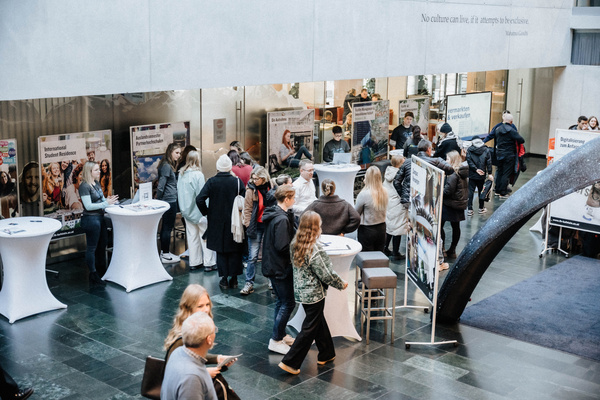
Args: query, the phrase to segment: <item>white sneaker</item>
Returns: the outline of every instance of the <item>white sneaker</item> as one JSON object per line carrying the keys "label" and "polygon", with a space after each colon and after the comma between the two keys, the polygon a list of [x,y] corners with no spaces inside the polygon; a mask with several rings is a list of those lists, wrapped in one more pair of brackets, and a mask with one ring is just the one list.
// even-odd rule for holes
{"label": "white sneaker", "polygon": [[296,339],[291,336],[292,335],[287,334],[282,340],[285,344],[291,347]]}
{"label": "white sneaker", "polygon": [[161,253],[161,262],[169,264],[170,263],[176,263],[180,262],[180,258],[178,256],[174,255],[169,252],[170,253]]}
{"label": "white sneaker", "polygon": [[189,250],[185,250],[182,254],[179,255],[180,258],[189,258]]}
{"label": "white sneaker", "polygon": [[290,346],[289,346],[282,341],[276,341],[272,339],[270,339],[268,348],[270,351],[285,355],[286,354],[287,354],[290,349]]}
{"label": "white sneaker", "polygon": [[250,282],[246,282],[244,287],[240,292],[240,294],[244,295],[248,295],[254,292],[253,284]]}
{"label": "white sneaker", "polygon": [[484,214],[488,211],[487,210],[484,206],[484,208],[480,208],[478,212],[480,214]]}

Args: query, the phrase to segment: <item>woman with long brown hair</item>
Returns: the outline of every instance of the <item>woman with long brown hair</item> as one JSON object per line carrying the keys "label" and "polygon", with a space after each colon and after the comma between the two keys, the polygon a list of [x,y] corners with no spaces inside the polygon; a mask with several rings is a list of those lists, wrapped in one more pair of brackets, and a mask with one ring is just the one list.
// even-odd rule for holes
{"label": "woman with long brown hair", "polygon": [[385,187],[383,187],[381,173],[378,167],[372,166],[367,169],[364,182],[366,184],[357,197],[355,207],[358,212],[361,216],[361,223],[358,229],[358,241],[361,243],[363,251],[383,251],[385,246],[386,234],[386,226],[385,222],[388,203],[388,193]]}
{"label": "woman with long brown hair", "polygon": [[282,137],[282,143],[280,146],[280,155],[281,165],[288,166],[293,168],[297,168],[303,155],[310,160],[312,160],[312,156],[306,147],[301,145],[297,152],[291,142],[291,130],[285,130]]}
{"label": "woman with long brown hair", "polygon": [[174,226],[177,212],[177,177],[175,173],[178,161],[181,154],[181,148],[179,144],[175,143],[170,143],[167,148],[164,156],[161,160],[158,166],[158,185],[156,193],[156,199],[169,203],[169,209],[163,215],[160,235],[161,251],[161,261],[164,263],[176,263],[180,261],[179,257],[174,255],[170,251],[171,234]]}
{"label": "woman with long brown hair", "polygon": [[294,291],[296,301],[302,304],[306,315],[302,324],[301,330],[288,352],[278,366],[288,373],[295,374],[300,373],[300,368],[314,340],[318,350],[318,365],[323,365],[335,359],[335,348],[324,314],[325,299],[328,285],[342,291],[349,285],[334,271],[330,258],[316,240],[321,236],[321,218],[316,212],[306,211],[301,216],[297,233],[291,244],[291,252],[293,269]]}

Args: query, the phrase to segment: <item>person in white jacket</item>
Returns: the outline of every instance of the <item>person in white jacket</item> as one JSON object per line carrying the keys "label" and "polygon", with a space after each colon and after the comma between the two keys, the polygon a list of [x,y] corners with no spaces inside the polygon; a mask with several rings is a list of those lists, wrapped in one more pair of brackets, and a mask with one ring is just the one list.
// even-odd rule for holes
{"label": "person in white jacket", "polygon": [[190,270],[195,270],[204,266],[206,273],[216,268],[216,255],[212,250],[208,249],[202,237],[207,227],[206,217],[203,217],[196,204],[196,198],[205,184],[205,178],[201,170],[200,163],[200,154],[196,151],[190,151],[187,156],[185,164],[179,171],[179,178],[177,184],[177,190],[179,207],[182,215],[185,220],[186,236],[188,245]]}
{"label": "person in white jacket", "polygon": [[[408,230],[408,210],[401,205],[400,197],[393,185],[393,181],[399,169],[405,161],[405,156],[396,155],[391,158],[391,166],[388,166],[385,172],[384,177],[383,187],[387,189],[389,197],[386,216],[386,241],[384,251],[385,255],[392,256],[395,261],[404,258],[404,255],[400,253],[400,249],[401,235],[406,235]],[[393,250],[390,252],[389,247],[391,241]]]}

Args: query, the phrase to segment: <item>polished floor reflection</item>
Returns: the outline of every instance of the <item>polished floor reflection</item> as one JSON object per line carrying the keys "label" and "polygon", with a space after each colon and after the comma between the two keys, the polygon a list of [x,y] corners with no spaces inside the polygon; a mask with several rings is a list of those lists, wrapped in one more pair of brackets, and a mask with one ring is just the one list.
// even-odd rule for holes
{"label": "polished floor reflection", "polygon": [[[109,283],[106,288],[89,288],[83,258],[53,266],[61,272],[59,278],[48,275],[51,292],[69,308],[46,313],[9,324],[5,318],[0,317],[0,362],[21,384],[35,387],[34,399],[123,399],[138,398],[146,355],[163,356],[162,342],[170,326],[181,293],[189,283],[198,283],[207,287],[212,296],[216,324],[219,328],[215,353],[243,354],[238,363],[224,374],[242,399],[596,399],[600,398],[600,363],[462,325],[436,327],[436,340],[457,339],[460,346],[414,346],[405,351],[404,341],[430,340],[431,326],[429,316],[421,311],[401,311],[397,313],[395,344],[390,346],[389,338],[382,335],[383,323],[374,323],[370,345],[341,338],[335,338],[337,357],[334,363],[318,368],[315,349],[311,350],[298,376],[287,375],[276,366],[283,356],[268,351],[274,301],[263,277],[258,276],[256,291],[248,296],[241,296],[238,290],[219,290],[217,272],[189,272],[184,262],[166,269],[175,279],[127,293],[120,287]],[[564,260],[562,256],[550,254],[540,259],[541,238],[528,230],[537,221],[537,215],[507,245],[493,262],[472,296],[473,304]],[[488,215],[468,217],[462,225],[461,249],[470,237],[502,202],[496,198],[488,205]],[[402,304],[404,296],[404,266],[395,262],[392,267],[399,274],[397,303]],[[523,182],[545,165],[545,160],[531,159],[528,163],[530,168],[519,183]],[[407,296],[411,304],[427,305],[425,298],[410,285]],[[184,244],[179,238],[177,245],[182,249]],[[349,287],[348,300],[354,301]]]}

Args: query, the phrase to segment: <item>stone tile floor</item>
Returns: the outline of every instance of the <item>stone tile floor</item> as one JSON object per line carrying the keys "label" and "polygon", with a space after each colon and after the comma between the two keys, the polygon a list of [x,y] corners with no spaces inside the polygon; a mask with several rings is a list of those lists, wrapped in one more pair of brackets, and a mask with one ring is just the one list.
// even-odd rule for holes
{"label": "stone tile floor", "polygon": [[[51,291],[69,308],[42,314],[10,324],[0,316],[0,362],[23,386],[33,386],[36,391],[32,399],[121,399],[138,398],[146,355],[163,356],[162,342],[171,324],[181,293],[190,282],[204,285],[212,295],[215,318],[219,331],[215,352],[230,354],[244,353],[236,365],[224,374],[242,399],[600,399],[600,363],[462,325],[436,327],[436,340],[457,339],[460,346],[413,346],[405,351],[404,341],[430,340],[431,327],[429,314],[414,310],[397,312],[395,343],[390,345],[389,337],[382,334],[383,323],[373,324],[370,345],[335,337],[337,357],[333,364],[317,368],[315,350],[311,350],[298,376],[290,376],[276,367],[282,356],[268,352],[267,346],[272,324],[273,300],[265,279],[258,275],[255,293],[244,297],[236,290],[219,290],[217,272],[189,272],[185,262],[166,268],[174,277],[173,282],[161,283],[127,293],[120,287],[110,284],[104,289],[89,287],[82,257],[52,266],[60,271],[59,278],[47,275]],[[538,259],[541,242],[539,235],[528,231],[538,217],[538,213],[507,245],[494,261],[472,295],[473,304],[562,261],[563,257],[553,253]],[[461,248],[502,201],[495,198],[488,204],[488,215],[469,217],[462,225]],[[402,304],[404,295],[404,264],[395,263],[391,266],[399,274],[397,303]],[[528,172],[520,177],[517,187],[544,166],[545,160],[530,159]],[[427,305],[425,298],[409,283],[407,296],[410,304]],[[349,303],[353,302],[351,286],[348,291]],[[184,245],[180,238],[176,244],[182,251]]]}

